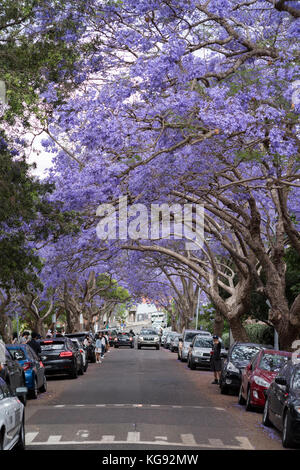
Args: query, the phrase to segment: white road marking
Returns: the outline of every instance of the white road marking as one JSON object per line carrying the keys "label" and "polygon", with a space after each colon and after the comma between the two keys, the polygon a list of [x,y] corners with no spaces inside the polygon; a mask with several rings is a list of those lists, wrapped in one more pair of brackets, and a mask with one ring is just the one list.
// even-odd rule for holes
{"label": "white road marking", "polygon": [[62,408],[66,406],[64,405],[56,405],[53,407],[58,408]]}
{"label": "white road marking", "polygon": [[182,441],[185,445],[192,446],[197,445],[194,437],[193,434],[180,434]]}
{"label": "white road marking", "polygon": [[210,445],[214,446],[215,447],[223,447],[223,443],[222,440],[218,439],[208,439]]}
{"label": "white road marking", "polygon": [[83,438],[88,438],[89,436],[89,431],[87,430],[79,430],[76,434],[78,437]]}
{"label": "white road marking", "polygon": [[163,441],[167,441],[167,439],[168,441],[167,436],[155,436],[155,439]]}
{"label": "white road marking", "polygon": [[[214,449],[218,448],[222,449],[243,450],[253,450],[254,448],[247,437],[236,437],[235,439],[239,441],[240,445],[233,445],[225,444],[220,440],[219,446],[213,445],[209,443],[196,443],[192,444],[192,439],[189,439],[189,443],[160,441],[156,440],[152,441],[144,441],[136,440],[138,436],[129,436],[133,440],[122,441],[118,441],[114,440],[116,436],[107,436],[107,441],[105,436],[102,437],[106,439],[95,441],[63,441],[53,442],[49,441],[43,442],[30,442],[26,445],[31,446],[42,446],[61,445],[65,446],[72,445],[76,446],[89,445],[113,444],[118,445],[135,444],[139,445],[156,446],[181,447],[192,447],[210,449]],[[134,435],[141,433],[127,433]],[[56,436],[49,436],[52,437],[58,437]]]}
{"label": "white road marking", "polygon": [[138,443],[140,440],[140,432],[128,432],[127,437],[127,442],[134,443]]}
{"label": "white road marking", "polygon": [[31,443],[39,433],[40,432],[30,432],[26,433],[25,437],[25,441],[26,445]]}
{"label": "white road marking", "polygon": [[144,407],[143,406],[143,404],[133,404],[132,406],[136,408]]}
{"label": "white road marking", "polygon": [[59,443],[59,440],[60,442],[62,436],[60,435],[50,435],[48,439],[47,443],[54,444]]}
{"label": "white road marking", "polygon": [[113,435],[103,435],[102,437],[102,441],[100,442],[110,443],[114,442],[115,438],[115,436]]}

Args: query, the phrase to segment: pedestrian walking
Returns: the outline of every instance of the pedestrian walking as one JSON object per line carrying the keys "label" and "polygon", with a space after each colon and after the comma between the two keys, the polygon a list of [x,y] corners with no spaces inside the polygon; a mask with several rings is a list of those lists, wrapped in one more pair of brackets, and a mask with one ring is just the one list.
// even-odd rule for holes
{"label": "pedestrian walking", "polygon": [[38,336],[39,336],[36,332],[32,332],[31,336],[31,340],[27,343],[35,352],[38,356],[42,352],[40,344],[38,340]]}
{"label": "pedestrian walking", "polygon": [[95,348],[96,359],[96,363],[100,363],[102,362],[100,358],[102,354],[102,342],[98,335],[99,334],[96,334],[95,339],[96,339]]}
{"label": "pedestrian walking", "polygon": [[221,371],[222,367],[221,352],[221,343],[218,336],[214,334],[213,339],[213,346],[211,360],[211,369],[214,373],[215,380],[211,383],[213,384],[218,384],[220,383]]}
{"label": "pedestrian walking", "polygon": [[106,342],[105,337],[103,333],[101,333],[100,338],[102,346],[102,350],[101,359],[105,358],[104,357],[105,352],[106,348]]}

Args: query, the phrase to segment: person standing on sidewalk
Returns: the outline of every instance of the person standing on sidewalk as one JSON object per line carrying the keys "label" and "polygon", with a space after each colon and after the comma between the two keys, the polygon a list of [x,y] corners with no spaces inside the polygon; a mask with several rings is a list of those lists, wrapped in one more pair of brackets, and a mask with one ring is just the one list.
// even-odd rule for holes
{"label": "person standing on sidewalk", "polygon": [[213,346],[211,360],[211,369],[214,373],[215,380],[211,383],[213,384],[218,384],[220,383],[221,371],[222,367],[221,352],[221,343],[218,336],[214,335],[213,338]]}
{"label": "person standing on sidewalk", "polygon": [[102,343],[101,338],[100,340],[98,333],[95,337],[96,341],[95,345],[96,363],[100,363],[102,362],[100,358],[102,354]]}
{"label": "person standing on sidewalk", "polygon": [[104,358],[104,355],[106,351],[106,341],[105,337],[103,333],[101,333],[100,338],[102,346],[101,360],[102,359]]}

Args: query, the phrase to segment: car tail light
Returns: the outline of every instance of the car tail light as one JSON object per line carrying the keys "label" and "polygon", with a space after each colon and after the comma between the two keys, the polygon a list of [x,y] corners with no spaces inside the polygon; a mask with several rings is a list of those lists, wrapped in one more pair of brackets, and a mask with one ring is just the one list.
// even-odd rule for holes
{"label": "car tail light", "polygon": [[213,355],[213,351],[210,351],[210,355]]}
{"label": "car tail light", "polygon": [[44,365],[42,361],[40,361],[40,367],[43,368],[44,368]]}
{"label": "car tail light", "polygon": [[112,338],[113,337],[109,336],[109,340],[112,340]]}
{"label": "car tail light", "polygon": [[23,365],[23,367],[24,371],[25,371],[31,368],[31,363],[29,362],[25,362]]}
{"label": "car tail light", "polygon": [[70,351],[63,351],[65,352],[61,352],[59,356],[62,357],[72,357],[73,355],[74,354]]}
{"label": "car tail light", "polygon": [[80,353],[84,354],[82,353],[85,352],[81,349],[80,348]]}
{"label": "car tail light", "polygon": [[46,340],[42,343],[47,344],[53,343],[53,340]]}

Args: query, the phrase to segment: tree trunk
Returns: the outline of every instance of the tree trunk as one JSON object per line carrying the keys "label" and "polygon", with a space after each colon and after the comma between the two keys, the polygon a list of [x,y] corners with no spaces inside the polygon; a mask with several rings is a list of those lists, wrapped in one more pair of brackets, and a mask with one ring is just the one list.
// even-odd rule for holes
{"label": "tree trunk", "polygon": [[0,335],[1,335],[4,342],[5,343],[11,343],[12,339],[12,323],[11,318],[6,315],[3,310],[1,311],[0,312]]}
{"label": "tree trunk", "polygon": [[213,329],[213,334],[219,336],[217,337],[221,337],[223,332],[224,326],[224,319],[222,315],[218,312],[217,311],[214,318]]}
{"label": "tree trunk", "polygon": [[37,318],[39,319],[35,319],[34,324],[34,331],[39,334],[43,337],[45,337],[45,329],[44,325],[43,320],[42,318]]}
{"label": "tree trunk", "polygon": [[234,340],[235,341],[245,342],[249,342],[249,338],[247,333],[241,321],[240,317],[230,314],[229,316],[228,314],[228,319],[230,327]]}

